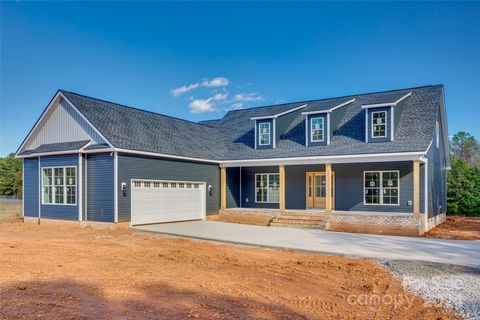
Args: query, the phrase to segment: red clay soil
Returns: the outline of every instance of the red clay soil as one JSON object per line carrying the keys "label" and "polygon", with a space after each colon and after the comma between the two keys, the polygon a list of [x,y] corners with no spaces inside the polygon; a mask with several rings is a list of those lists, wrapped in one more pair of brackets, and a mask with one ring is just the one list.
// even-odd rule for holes
{"label": "red clay soil", "polygon": [[451,216],[447,218],[446,222],[433,229],[424,235],[427,237],[434,238],[448,239],[461,240],[480,240],[480,217],[467,217]]}
{"label": "red clay soil", "polygon": [[40,226],[30,223],[0,220],[0,319],[185,319],[189,318],[212,319],[459,319],[455,315],[438,306],[427,304],[420,298],[405,291],[398,280],[376,263],[336,256],[328,256],[212,243],[158,235],[134,233],[126,230],[101,230],[61,224]]}

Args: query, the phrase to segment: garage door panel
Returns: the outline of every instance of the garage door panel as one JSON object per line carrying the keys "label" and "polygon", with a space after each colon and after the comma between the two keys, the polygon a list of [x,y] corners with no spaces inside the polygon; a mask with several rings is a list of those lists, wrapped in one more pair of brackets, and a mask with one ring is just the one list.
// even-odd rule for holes
{"label": "garage door panel", "polygon": [[194,182],[150,180],[132,180],[132,224],[142,224],[168,222],[177,221],[203,219],[205,215],[205,183],[201,182]]}

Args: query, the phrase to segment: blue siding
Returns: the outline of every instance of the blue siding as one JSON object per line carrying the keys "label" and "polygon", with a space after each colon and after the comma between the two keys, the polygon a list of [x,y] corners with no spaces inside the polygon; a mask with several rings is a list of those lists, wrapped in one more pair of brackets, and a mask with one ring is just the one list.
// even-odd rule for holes
{"label": "blue siding", "polygon": [[279,208],[279,203],[255,203],[255,173],[278,173],[279,171],[278,166],[272,166],[270,167],[256,167],[242,168],[242,207],[249,208]]}
{"label": "blue siding", "polygon": [[436,146],[436,139],[434,131],[432,144],[427,155],[428,161],[429,177],[428,175],[429,212],[429,217],[432,217],[442,213],[445,213],[447,209],[447,194],[446,190],[447,176],[445,152],[443,142],[445,138],[441,126],[440,111],[437,120],[440,126],[439,147]]}
{"label": "blue siding", "polygon": [[[370,143],[379,142],[384,142],[391,141],[392,126],[391,125],[391,115],[392,117],[391,107],[380,107],[378,108],[371,108],[367,109],[368,115],[368,124],[367,122],[368,129],[367,134],[368,140],[366,140]],[[380,137],[376,138],[372,137],[372,113],[375,112],[384,112],[382,111],[386,112],[386,137]]]}
{"label": "blue siding", "polygon": [[[328,126],[327,122],[328,118],[326,113],[322,114],[318,114],[310,115],[307,118],[307,133],[308,145],[311,146],[318,146],[327,145],[329,132],[327,130]],[[317,142],[313,142],[311,139],[311,119],[313,118],[322,118],[323,120],[323,130],[324,134],[323,141]]]}
{"label": "blue siding", "polygon": [[[77,189],[77,205],[57,205],[41,204],[41,217],[44,218],[54,219],[69,220],[78,220],[78,186]],[[40,168],[47,167],[72,166],[76,166],[77,180],[77,187],[78,185],[78,154],[71,155],[67,155],[43,157],[40,158]]]}
{"label": "blue siding", "polygon": [[[388,212],[413,212],[413,206],[408,205],[408,201],[413,201],[413,164],[410,160],[403,162],[373,163],[347,164],[335,164],[331,167],[336,176],[336,185],[335,210],[342,210]],[[390,205],[364,205],[364,188],[364,180],[363,171],[374,171],[376,170],[382,171],[385,170],[400,170],[400,200],[398,206]]]}
{"label": "blue siding", "polygon": [[[345,164],[336,164],[332,165],[332,169],[335,173],[335,202],[334,206],[335,210],[350,211],[399,212],[408,213],[413,212],[413,206],[407,204],[409,200],[413,202],[413,164],[410,160],[405,162],[375,163]],[[380,171],[389,170],[396,170],[400,171],[400,200],[398,206],[384,205],[363,205],[364,195],[363,183],[364,171],[374,171],[376,170]],[[324,172],[326,167],[322,164],[316,165],[298,165],[285,167],[286,183],[286,209],[306,209],[306,172]],[[249,208],[278,208],[278,204],[266,203],[255,203],[255,173],[278,173],[278,166],[272,166],[270,167],[258,167],[242,168],[242,207]],[[227,193],[228,207],[238,207],[238,204],[233,200],[234,196],[228,194],[236,192],[236,180],[232,185],[231,189],[227,189]],[[230,185],[228,179],[235,180],[237,176],[233,173],[239,168],[234,168],[227,177],[227,184]]]}
{"label": "blue siding", "polygon": [[[119,221],[130,221],[131,207],[131,200],[130,196],[131,188],[130,184],[132,179],[176,180],[193,181],[201,181],[213,187],[212,193],[206,192],[206,215],[218,214],[220,202],[220,171],[217,164],[202,163],[140,156],[120,154],[118,160],[118,179],[119,189],[118,199]],[[122,182],[127,183],[127,191],[123,192],[120,187]]]}
{"label": "blue siding", "polygon": [[[257,120],[256,123],[257,128],[256,133],[256,138],[255,136],[257,149],[272,149],[273,147],[273,138],[274,140],[273,133],[273,121],[270,119],[266,119],[268,120]],[[259,132],[260,124],[264,124],[262,123],[270,123],[270,144],[268,145],[264,145],[260,146],[259,141]]]}
{"label": "blue siding", "polygon": [[241,168],[226,168],[227,180],[227,188],[226,192],[227,208],[233,208],[240,207],[240,172]]}
{"label": "blue siding", "polygon": [[113,154],[107,153],[103,154],[89,154],[87,158],[87,181],[88,187],[87,202],[87,221],[114,222],[114,158]]}
{"label": "blue siding", "polygon": [[28,217],[38,217],[39,201],[39,183],[38,162],[38,158],[27,158],[23,160],[24,180],[23,182],[24,186],[24,215]]}

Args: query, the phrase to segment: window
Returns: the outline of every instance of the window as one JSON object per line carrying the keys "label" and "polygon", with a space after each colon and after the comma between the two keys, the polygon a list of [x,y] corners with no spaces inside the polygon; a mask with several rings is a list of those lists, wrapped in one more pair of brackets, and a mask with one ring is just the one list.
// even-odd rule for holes
{"label": "window", "polygon": [[322,117],[313,117],[315,118],[311,118],[311,141],[314,142],[319,142],[324,141],[324,118]]}
{"label": "window", "polygon": [[259,143],[260,146],[265,145],[270,145],[270,124],[269,122],[259,123],[259,135],[258,139]]}
{"label": "window", "polygon": [[256,186],[255,190],[256,194],[256,202],[277,203],[279,202],[279,173],[272,173],[268,174],[255,174],[256,180]]}
{"label": "window", "polygon": [[76,167],[56,167],[54,168],[42,168],[42,204],[59,204],[76,205]]}
{"label": "window", "polygon": [[162,184],[163,188],[168,188],[169,187],[169,183],[167,182],[163,182]]}
{"label": "window", "polygon": [[399,171],[369,171],[364,173],[364,204],[369,205],[399,205]]}
{"label": "window", "polygon": [[371,117],[372,133],[372,137],[375,138],[382,137],[386,137],[386,111],[382,111],[380,112],[372,112]]}
{"label": "window", "polygon": [[436,148],[439,148],[439,124],[437,120],[436,125]]}

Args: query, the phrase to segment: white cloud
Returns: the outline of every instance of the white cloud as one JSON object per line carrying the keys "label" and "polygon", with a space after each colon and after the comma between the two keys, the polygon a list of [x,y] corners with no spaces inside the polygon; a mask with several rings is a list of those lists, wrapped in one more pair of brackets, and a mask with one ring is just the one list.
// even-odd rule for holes
{"label": "white cloud", "polygon": [[201,99],[196,99],[192,101],[189,105],[190,111],[193,113],[199,113],[210,112],[215,111],[215,110],[212,103],[210,98],[205,100]]}
{"label": "white cloud", "polygon": [[171,94],[175,97],[177,97],[185,93],[195,89],[199,86],[199,83],[195,83],[193,84],[185,85],[181,87],[177,88],[171,90]]}
{"label": "white cloud", "polygon": [[211,80],[206,79],[201,82],[194,83],[186,85],[170,90],[171,94],[175,97],[178,97],[185,93],[201,87],[212,88],[221,87],[225,87],[229,85],[229,81],[227,78],[223,77],[217,77]]}
{"label": "white cloud", "polygon": [[243,102],[239,102],[234,104],[229,108],[228,107],[227,111],[236,110],[240,110],[244,108],[244,106]]}
{"label": "white cloud", "polygon": [[211,88],[214,87],[224,87],[229,85],[229,81],[227,78],[223,77],[217,77],[209,81],[208,79],[202,81],[202,86],[205,87]]}
{"label": "white cloud", "polygon": [[212,96],[207,99],[196,99],[190,98],[191,101],[189,105],[190,111],[193,113],[200,113],[211,112],[216,111],[214,103],[214,101],[225,101],[228,96],[228,92],[224,93],[219,93]]}
{"label": "white cloud", "polygon": [[242,93],[234,96],[233,101],[244,102],[260,101],[264,99],[261,95],[259,95],[256,93]]}

